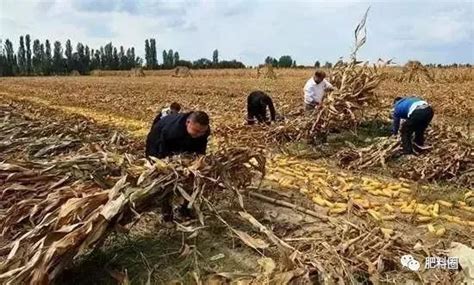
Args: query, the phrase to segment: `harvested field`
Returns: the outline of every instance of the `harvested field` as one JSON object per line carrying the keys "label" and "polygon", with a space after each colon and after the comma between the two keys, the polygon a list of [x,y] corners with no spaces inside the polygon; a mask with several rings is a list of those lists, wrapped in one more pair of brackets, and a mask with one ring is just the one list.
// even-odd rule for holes
{"label": "harvested field", "polygon": [[[473,148],[472,129],[474,104],[472,70],[456,69],[434,69],[433,82],[398,82],[399,69],[385,67],[379,71],[388,75],[372,90],[379,102],[365,109],[355,127],[334,131],[340,124],[330,126],[327,144],[309,145],[306,139],[309,118],[302,115],[302,87],[314,70],[275,70],[278,79],[255,78],[255,70],[227,71],[192,71],[194,77],[180,78],[158,72],[145,71],[146,77],[127,77],[128,73],[104,74],[100,76],[0,78],[0,194],[1,198],[0,282],[43,284],[55,278],[60,284],[79,284],[123,282],[157,284],[171,282],[221,284],[239,280],[245,284],[264,284],[270,281],[362,283],[366,282],[396,284],[408,282],[453,284],[464,279],[464,271],[420,269],[417,273],[402,268],[399,258],[410,253],[421,263],[429,256],[450,256],[445,250],[455,241],[474,248],[473,166]],[[151,164],[143,161],[143,141],[155,114],[160,107],[178,101],[187,110],[200,109],[210,113],[213,131],[211,151],[204,159],[195,161],[185,158]],[[392,100],[396,95],[420,94],[434,105],[435,115],[432,133],[426,140],[435,149],[411,161],[392,161],[388,153],[377,152],[378,143],[391,143],[386,137]],[[180,222],[172,228],[160,222],[158,208],[143,201],[171,189],[175,190],[176,199],[197,199],[198,219]],[[246,95],[257,88],[272,95],[277,111],[287,119],[272,126],[244,126]],[[84,201],[82,209],[72,207],[68,213],[63,206]],[[107,270],[98,273],[91,269],[103,264]]]}

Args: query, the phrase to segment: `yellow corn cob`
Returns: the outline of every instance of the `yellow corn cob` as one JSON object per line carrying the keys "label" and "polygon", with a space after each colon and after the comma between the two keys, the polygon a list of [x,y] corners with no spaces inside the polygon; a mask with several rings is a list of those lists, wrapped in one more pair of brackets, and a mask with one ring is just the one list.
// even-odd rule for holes
{"label": "yellow corn cob", "polygon": [[397,190],[403,187],[402,186],[401,184],[392,184],[387,187],[392,190]]}
{"label": "yellow corn cob", "polygon": [[368,190],[369,193],[375,196],[382,196],[383,194],[383,192],[379,190]]}
{"label": "yellow corn cob", "polygon": [[361,199],[354,199],[354,202],[358,205],[366,209],[370,208],[371,206],[369,202],[365,200]]}
{"label": "yellow corn cob", "polygon": [[421,208],[417,208],[416,210],[416,214],[417,213],[424,216],[431,216],[431,213],[430,212],[425,210]]}
{"label": "yellow corn cob", "polygon": [[381,220],[387,221],[391,221],[396,219],[398,217],[395,215],[385,215],[381,217],[383,219]]}
{"label": "yellow corn cob", "polygon": [[415,209],[414,209],[410,207],[405,207],[407,208],[402,208],[401,211],[401,213],[410,214],[411,214],[415,213]]}
{"label": "yellow corn cob", "polygon": [[401,186],[405,188],[410,188],[410,184],[406,183],[402,183]]}
{"label": "yellow corn cob", "polygon": [[310,191],[306,188],[301,188],[300,191],[300,193],[305,194],[306,194]]}
{"label": "yellow corn cob", "polygon": [[327,206],[331,208],[334,208],[335,207],[333,203],[327,200],[324,200],[326,205]]}
{"label": "yellow corn cob", "polygon": [[436,236],[443,236],[445,234],[446,230],[444,227],[442,227],[438,229],[435,233]]}
{"label": "yellow corn cob", "polygon": [[456,206],[460,207],[464,206],[468,206],[467,205],[465,202],[461,201],[457,201],[456,204]]}
{"label": "yellow corn cob", "polygon": [[474,227],[474,221],[469,221],[468,220],[467,225]]}
{"label": "yellow corn cob", "polygon": [[312,201],[318,205],[321,206],[326,206],[325,199],[324,199],[321,197],[317,196],[313,196]]}
{"label": "yellow corn cob", "polygon": [[392,194],[393,199],[394,198],[398,198],[400,196],[400,192],[398,191],[393,191]]}
{"label": "yellow corn cob", "polygon": [[405,202],[401,201],[397,201],[393,202],[393,205],[398,206],[400,206],[404,205]]}
{"label": "yellow corn cob", "polygon": [[339,214],[343,213],[347,211],[347,208],[331,208],[329,211],[330,214]]}
{"label": "yellow corn cob", "polygon": [[336,202],[335,204],[334,202],[334,206],[337,208],[342,208],[347,207],[347,204],[345,203]]}
{"label": "yellow corn cob", "polygon": [[411,190],[407,188],[400,188],[397,190],[403,193],[407,193],[407,194],[411,193]]}
{"label": "yellow corn cob", "polygon": [[448,202],[443,200],[437,200],[437,202],[438,204],[443,206],[446,207],[450,208],[453,207],[453,203]]}
{"label": "yellow corn cob", "polygon": [[417,219],[417,221],[422,222],[424,222],[432,220],[432,217],[424,216],[418,216]]}
{"label": "yellow corn cob", "polygon": [[390,198],[393,197],[393,192],[391,190],[387,189],[383,189],[382,191],[382,195],[383,195]]}
{"label": "yellow corn cob", "polygon": [[344,192],[349,190],[352,189],[353,185],[352,183],[347,183],[349,184],[345,184],[344,187],[340,190]]}
{"label": "yellow corn cob", "polygon": [[436,233],[436,230],[432,224],[428,224],[427,227],[429,232],[432,233]]}
{"label": "yellow corn cob", "polygon": [[370,209],[366,211],[376,220],[379,221],[381,220],[381,216],[380,215],[377,211]]}
{"label": "yellow corn cob", "polygon": [[432,209],[433,214],[437,214],[435,215],[439,214],[439,204],[437,203],[436,202],[433,206],[433,211]]}
{"label": "yellow corn cob", "polygon": [[392,206],[388,204],[384,204],[384,208],[390,212],[394,212],[395,210]]}
{"label": "yellow corn cob", "polygon": [[466,206],[461,206],[461,209],[474,213],[474,207]]}
{"label": "yellow corn cob", "polygon": [[389,239],[390,237],[393,233],[394,232],[393,229],[381,228],[381,232],[383,233],[385,239]]}

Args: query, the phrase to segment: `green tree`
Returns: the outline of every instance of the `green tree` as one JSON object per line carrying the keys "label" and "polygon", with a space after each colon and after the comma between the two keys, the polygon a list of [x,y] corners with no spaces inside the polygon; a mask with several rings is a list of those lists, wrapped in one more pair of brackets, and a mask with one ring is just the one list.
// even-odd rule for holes
{"label": "green tree", "polygon": [[158,65],[157,57],[156,40],[154,39],[150,39],[150,51],[151,61],[151,65],[153,69],[156,69]]}
{"label": "green tree", "polygon": [[119,68],[122,70],[128,69],[128,59],[125,53],[124,47],[122,46],[120,46],[119,57]]}
{"label": "green tree", "polygon": [[219,58],[218,51],[217,49],[213,51],[213,57],[212,61],[215,66],[217,66],[219,62]]}
{"label": "green tree", "polygon": [[278,67],[284,68],[288,68],[292,67],[293,61],[293,59],[288,55],[283,55],[285,56],[281,56],[278,62]]}
{"label": "green tree", "polygon": [[273,65],[271,66],[278,67],[279,67],[278,60],[274,58],[275,59],[273,59],[271,64]]}
{"label": "green tree", "polygon": [[15,75],[18,71],[16,56],[14,55],[14,51],[12,43],[9,39],[5,39],[4,49],[5,47],[4,56],[5,65],[3,73],[7,76],[11,76]]}
{"label": "green tree", "polygon": [[84,61],[83,61],[85,73],[88,74],[90,72],[91,54],[90,48],[86,45],[85,50],[85,54]]}
{"label": "green tree", "polygon": [[50,75],[52,71],[52,60],[51,45],[49,40],[46,40],[45,43],[45,53],[43,61],[45,74],[48,75]]}
{"label": "green tree", "polygon": [[174,54],[174,58],[173,60],[174,66],[178,66],[178,62],[180,61],[179,53],[176,51]]}
{"label": "green tree", "polygon": [[65,70],[64,65],[63,51],[62,50],[61,44],[59,41],[55,41],[54,45],[53,58],[53,72],[56,74],[60,74],[64,73]]}
{"label": "green tree", "polygon": [[316,61],[314,65],[315,68],[320,68],[321,66],[320,62],[318,61]]}
{"label": "green tree", "polygon": [[172,49],[171,48],[168,52],[168,61],[170,68],[173,68],[175,66],[174,63],[174,54]]}
{"label": "green tree", "polygon": [[168,55],[167,51],[165,50],[164,49],[162,54],[163,60],[163,68],[169,68]]}
{"label": "green tree", "polygon": [[151,51],[149,41],[147,38],[145,41],[145,54],[146,68],[151,68],[152,64],[151,55]]}
{"label": "green tree", "polygon": [[25,38],[26,44],[26,70],[27,74],[30,74],[32,71],[32,65],[31,60],[32,56],[31,49],[31,42],[30,35],[27,34]]}
{"label": "green tree", "polygon": [[39,40],[37,39],[33,41],[33,52],[32,65],[32,69],[33,73],[39,75],[42,71],[42,59],[43,59],[41,51],[41,45]]}
{"label": "green tree", "polygon": [[24,44],[24,40],[23,36],[20,36],[20,40],[18,52],[18,64],[20,72],[20,73],[25,74],[27,69],[26,66],[26,53]]}
{"label": "green tree", "polygon": [[332,68],[332,63],[326,61],[323,67],[326,68]]}
{"label": "green tree", "polygon": [[115,46],[113,49],[113,61],[112,68],[113,70],[117,70],[119,69],[120,61],[120,60],[117,49]]}
{"label": "green tree", "polygon": [[113,47],[112,43],[108,43],[104,48],[104,58],[105,63],[104,68],[108,70],[113,69]]}
{"label": "green tree", "polygon": [[73,69],[74,61],[73,63],[72,50],[72,45],[70,40],[68,39],[66,42],[65,48],[66,64],[66,69],[67,73],[70,73]]}
{"label": "green tree", "polygon": [[93,57],[91,61],[91,70],[100,69],[100,60],[101,53],[100,55],[100,50],[95,50],[94,56]]}
{"label": "green tree", "polygon": [[78,71],[81,74],[85,74],[86,72],[84,63],[85,61],[85,49],[83,44],[82,43],[78,43],[76,46],[76,52],[74,57],[73,55],[74,60],[74,64],[75,68],[74,69]]}
{"label": "green tree", "polygon": [[105,69],[106,63],[105,51],[104,47],[100,47],[100,69]]}

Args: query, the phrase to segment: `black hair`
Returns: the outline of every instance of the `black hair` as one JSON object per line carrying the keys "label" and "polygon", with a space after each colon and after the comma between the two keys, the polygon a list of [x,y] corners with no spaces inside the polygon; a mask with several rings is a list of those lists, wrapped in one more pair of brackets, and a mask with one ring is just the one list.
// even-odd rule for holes
{"label": "black hair", "polygon": [[198,123],[203,126],[208,126],[210,122],[209,116],[205,112],[201,111],[195,111],[191,113],[188,118],[189,119],[194,122]]}
{"label": "black hair", "polygon": [[393,104],[395,104],[399,101],[403,99],[404,98],[399,96],[395,98],[393,102]]}
{"label": "black hair", "polygon": [[175,110],[178,112],[181,110],[181,105],[179,103],[175,102],[174,102],[170,105],[170,109]]}

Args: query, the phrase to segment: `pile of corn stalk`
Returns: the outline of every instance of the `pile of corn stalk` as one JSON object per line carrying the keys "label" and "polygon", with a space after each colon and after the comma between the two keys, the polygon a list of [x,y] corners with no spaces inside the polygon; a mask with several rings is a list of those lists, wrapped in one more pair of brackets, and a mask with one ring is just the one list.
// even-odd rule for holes
{"label": "pile of corn stalk", "polygon": [[382,72],[377,69],[376,65],[370,66],[367,62],[361,65],[362,62],[356,60],[356,53],[364,44],[366,40],[365,24],[367,16],[368,10],[366,14],[355,30],[355,47],[350,62],[339,61],[333,68],[330,78],[330,82],[336,89],[328,94],[324,100],[322,107],[318,110],[309,133],[310,137],[314,137],[326,134],[332,129],[343,129],[356,127],[363,117],[363,109],[377,102],[375,94],[375,90],[382,80]]}
{"label": "pile of corn stalk", "polygon": [[397,79],[400,82],[417,82],[430,83],[434,82],[434,78],[433,77],[429,71],[421,62],[417,61],[408,61],[403,68],[402,73]]}
{"label": "pile of corn stalk", "polygon": [[358,170],[377,167],[381,167],[389,169],[394,175],[414,180],[439,181],[447,181],[470,187],[474,187],[474,145],[465,132],[459,131],[449,127],[436,127],[426,133],[427,143],[431,145],[430,149],[415,156],[409,156],[397,162],[392,168],[390,162],[394,160],[401,150],[400,140],[393,138],[379,138],[370,146],[360,149],[353,147],[342,151],[337,154],[341,167]]}
{"label": "pile of corn stalk", "polygon": [[[126,223],[152,204],[160,201],[169,195],[187,200],[189,207],[194,209],[201,223],[204,223],[204,217],[200,209],[201,199],[210,197],[223,190],[229,190],[239,196],[236,190],[245,188],[258,173],[263,174],[266,160],[259,154],[242,148],[229,149],[196,159],[189,157],[174,157],[168,161],[158,160],[152,162],[137,158],[133,155],[106,151],[78,142],[78,146],[45,159],[27,152],[13,157],[4,156],[0,166],[0,233],[0,284],[47,284],[53,280],[79,255],[99,245],[110,230],[120,223]],[[35,126],[38,122],[28,120],[2,107],[3,122],[0,129],[0,136],[4,142],[6,138],[16,138],[22,129],[17,126]],[[60,138],[71,132],[62,126],[53,132]],[[26,144],[34,142],[25,131],[22,142],[25,150],[29,150]],[[7,127],[9,121],[11,128]]]}

